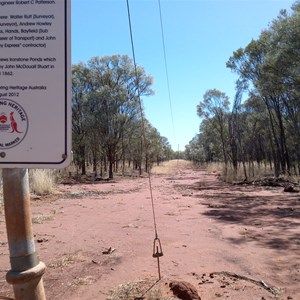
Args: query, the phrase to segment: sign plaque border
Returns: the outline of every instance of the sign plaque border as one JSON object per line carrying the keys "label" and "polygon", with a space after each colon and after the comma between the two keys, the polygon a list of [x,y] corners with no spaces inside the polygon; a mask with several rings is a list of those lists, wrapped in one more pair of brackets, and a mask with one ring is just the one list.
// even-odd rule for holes
{"label": "sign plaque border", "polygon": [[[55,160],[49,155],[45,154],[42,159],[37,159],[33,158],[28,161],[28,157],[24,158],[22,148],[20,148],[20,153],[17,154],[18,158],[14,157],[9,162],[9,153],[10,149],[15,148],[15,149],[23,142],[18,140],[16,141],[14,146],[10,147],[8,142],[5,146],[4,141],[1,141],[1,127],[0,130],[0,168],[62,168],[66,167],[70,164],[72,157],[71,149],[72,139],[71,135],[72,129],[72,119],[71,96],[71,0],[56,0],[54,1],[47,1],[55,4],[53,5],[61,5],[61,1],[64,1],[64,12],[60,17],[64,17],[62,30],[64,34],[64,51],[63,55],[64,67],[57,68],[59,72],[64,72],[64,74],[59,73],[64,79],[64,91],[60,91],[64,98],[60,100],[65,102],[60,105],[64,105],[64,113],[61,112],[61,121],[64,114],[64,128],[62,128],[64,136],[64,141],[61,140],[62,133],[61,132],[59,143],[61,149],[63,149],[63,153],[61,153],[61,158],[59,155],[55,156]],[[19,102],[14,98],[10,98],[9,95],[2,98],[0,93],[0,101],[5,101],[13,102],[20,106],[27,118],[26,106]],[[32,125],[32,121],[29,119],[26,120],[26,132],[20,139],[26,139],[25,135],[26,135]],[[10,119],[10,113],[2,112],[0,107],[0,118],[2,113],[3,121],[4,123],[6,118]],[[37,5],[36,2],[28,1],[32,6]],[[47,15],[47,5],[44,5],[45,15]],[[13,114],[18,117],[18,113]],[[11,119],[11,125],[14,119]],[[2,135],[2,140],[6,140],[3,137]],[[14,131],[6,131],[10,133]],[[42,120],[41,116],[38,117]],[[34,72],[31,69],[30,72]],[[1,125],[1,119],[0,121],[0,127]],[[27,72],[23,70],[22,72]],[[7,122],[9,125],[9,120]]]}

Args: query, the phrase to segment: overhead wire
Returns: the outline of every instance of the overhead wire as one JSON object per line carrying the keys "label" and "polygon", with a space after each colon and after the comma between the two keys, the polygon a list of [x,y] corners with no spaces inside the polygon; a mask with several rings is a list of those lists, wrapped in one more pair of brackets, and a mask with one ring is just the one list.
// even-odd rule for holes
{"label": "overhead wire", "polygon": [[166,51],[165,42],[165,38],[163,21],[162,14],[161,2],[162,1],[158,0],[159,12],[160,18],[160,22],[161,34],[163,50],[164,58],[164,62],[166,77],[168,93],[169,104],[170,110],[173,133],[175,144],[177,143],[175,127],[174,122],[173,112],[172,101],[170,85],[169,77],[169,73],[168,68]]}

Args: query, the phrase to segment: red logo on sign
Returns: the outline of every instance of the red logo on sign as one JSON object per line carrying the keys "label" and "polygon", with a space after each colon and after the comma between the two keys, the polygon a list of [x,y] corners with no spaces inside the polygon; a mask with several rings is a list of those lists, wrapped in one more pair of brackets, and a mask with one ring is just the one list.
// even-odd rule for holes
{"label": "red logo on sign", "polygon": [[11,126],[12,129],[11,134],[12,132],[23,133],[19,131],[18,131],[17,127],[17,123],[14,118],[13,116],[14,112],[11,112],[10,114]]}
{"label": "red logo on sign", "polygon": [[1,113],[0,118],[0,122],[2,123],[6,123],[7,120],[7,116],[3,113]]}
{"label": "red logo on sign", "polygon": [[9,149],[14,147],[21,143],[25,137],[27,133],[28,129],[28,121],[26,113],[20,104],[12,100],[6,99],[0,99],[0,149]]}

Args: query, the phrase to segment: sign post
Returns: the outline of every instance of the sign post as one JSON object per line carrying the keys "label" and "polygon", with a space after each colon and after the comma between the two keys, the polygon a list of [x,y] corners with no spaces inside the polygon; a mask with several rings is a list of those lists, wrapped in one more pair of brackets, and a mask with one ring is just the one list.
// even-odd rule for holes
{"label": "sign post", "polygon": [[2,168],[5,213],[11,268],[6,277],[8,283],[12,283],[16,300],[45,300],[42,276],[45,271],[45,265],[38,260],[33,237],[28,176],[28,168],[62,168],[68,166],[71,160],[71,66],[70,43],[70,0],[14,0],[4,1],[0,0],[0,168]]}
{"label": "sign post", "polygon": [[46,299],[43,285],[42,276],[45,271],[45,266],[43,262],[39,262],[35,249],[34,239],[32,229],[32,221],[30,207],[30,198],[28,178],[28,173],[27,169],[3,169],[3,184],[5,215],[10,258],[11,270],[7,273],[6,278],[7,282],[13,285],[15,300],[42,300]]}

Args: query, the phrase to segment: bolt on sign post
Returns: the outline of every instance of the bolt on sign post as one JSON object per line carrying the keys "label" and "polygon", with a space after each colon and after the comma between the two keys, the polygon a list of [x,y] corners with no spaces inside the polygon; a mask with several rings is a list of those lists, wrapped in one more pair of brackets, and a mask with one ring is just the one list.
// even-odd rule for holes
{"label": "bolt on sign post", "polygon": [[11,268],[6,277],[7,281],[13,285],[16,300],[44,300],[45,296],[42,280],[42,276],[45,270],[45,265],[38,260],[34,245],[30,207],[30,200],[27,168],[64,168],[71,162],[71,66],[70,43],[70,0],[14,0],[4,1],[0,0],[0,166],[3,170],[3,184],[5,213]]}

